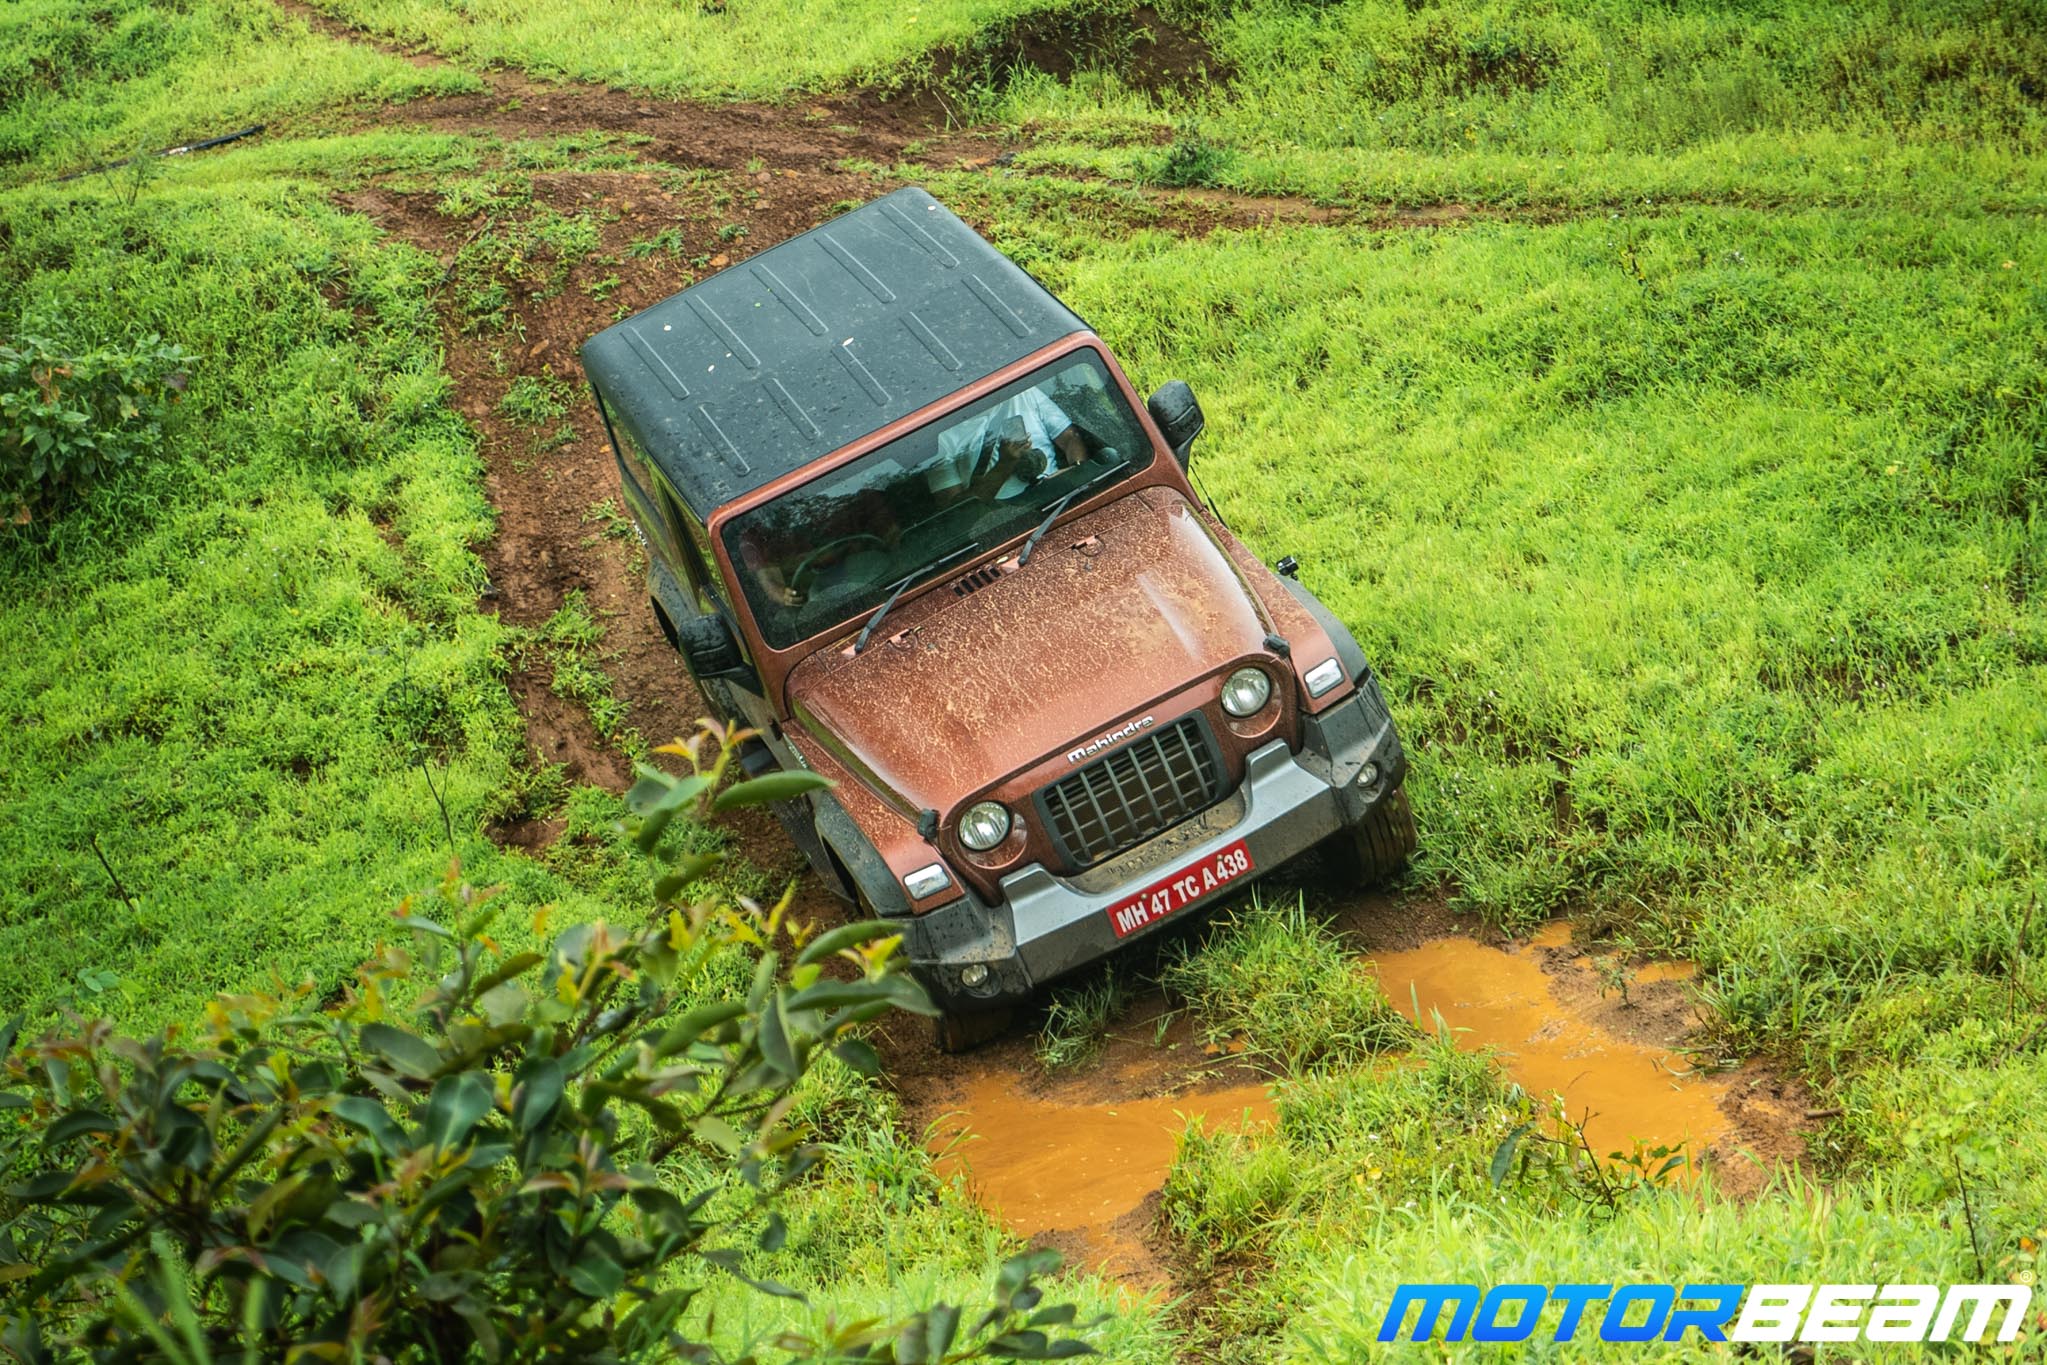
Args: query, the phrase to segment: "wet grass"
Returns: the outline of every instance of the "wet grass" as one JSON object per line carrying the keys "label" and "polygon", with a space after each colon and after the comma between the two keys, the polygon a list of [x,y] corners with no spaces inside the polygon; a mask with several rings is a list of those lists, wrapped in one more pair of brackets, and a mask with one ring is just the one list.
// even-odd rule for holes
{"label": "wet grass", "polygon": [[1204,29],[1217,63],[1235,74],[1227,86],[1164,100],[1097,70],[1066,81],[1028,76],[984,92],[974,111],[1038,133],[1020,165],[1081,169],[1145,183],[1213,185],[1251,193],[1293,193],[1350,206],[1455,202],[1510,206],[1639,206],[1645,201],[1866,204],[1920,202],[2039,208],[2047,198],[2039,154],[2047,147],[2047,47],[2039,14],[1994,3],[1845,7],[1787,0],[1759,6],[1651,5],[1625,0],[1579,5],[1502,6],[1470,0],[1408,5],[1355,0],[1322,6],[1241,6],[1213,14]]}
{"label": "wet grass", "polygon": [[1368,972],[1363,971],[1325,923],[1309,915],[1299,895],[1273,905],[1254,895],[1251,901],[1224,912],[1197,943],[1176,942],[1161,973],[1161,984],[1170,996],[1185,1001],[1200,1022],[1205,1040],[1290,1075],[1362,1060],[1382,1052],[1404,1049],[1415,1033]]}
{"label": "wet grass", "polygon": [[1048,0],[914,0],[880,22],[861,6],[785,0],[740,4],[627,0],[622,4],[520,0],[479,12],[422,0],[322,0],[321,8],[378,35],[429,48],[466,63],[514,66],[544,78],[588,81],[676,96],[769,98],[866,82],[905,80],[924,56],[940,46],[969,44],[978,32],[1016,16],[1063,7]]}
{"label": "wet grass", "polygon": [[[2038,756],[2047,737],[2047,516],[2047,258],[2032,216],[1699,208],[1431,231],[1291,228],[1206,236],[1100,230],[1123,210],[1098,197],[1050,207],[1046,180],[949,184],[1118,349],[1142,391],[1186,377],[1208,413],[1193,473],[1239,534],[1268,559],[1298,554],[1304,580],[1359,632],[1410,739],[1422,880],[1447,882],[1462,910],[1522,930],[1567,907],[1621,943],[1693,956],[1725,1050],[1776,1054],[1844,1112],[1814,1134],[1812,1158],[1833,1194],[1790,1182],[1754,1204],[1647,1191],[1618,1216],[1590,1213],[1561,1185],[1493,1190],[1485,1172],[1517,1103],[1490,1081],[1447,1101],[1399,1071],[1293,1063],[1276,1134],[1190,1135],[1166,1207],[1183,1246],[1231,1279],[1209,1318],[1218,1357],[1345,1358],[1364,1350],[1397,1280],[1501,1280],[1521,1247],[1567,1241],[1595,1279],[1661,1245],[1753,1278],[1824,1243],[1898,1278],[1975,1275],[1960,1200],[1966,1182],[1993,1278],[2036,1267],[2041,1181],[2021,1156],[2038,1136],[2044,816]],[[1313,958],[1314,930],[1287,930],[1263,953],[1227,935],[1201,948],[1179,975],[1239,986],[1247,1005],[1211,988],[1196,1009],[1218,1031],[1345,1017],[1349,982],[1308,984],[1296,1008],[1266,1005],[1290,954]],[[1406,1160],[1375,1157],[1405,1113],[1419,1123]]]}
{"label": "wet grass", "polygon": [[481,90],[480,79],[455,69],[420,68],[398,57],[319,35],[268,0],[209,0],[199,5],[156,0],[112,0],[87,5],[76,0],[19,0],[0,9],[0,181],[81,170],[134,154],[228,133],[247,125],[353,102],[387,103],[429,94]]}
{"label": "wet grass", "polygon": [[[1323,929],[1291,908],[1248,908],[1167,967],[1212,1039],[1242,1038],[1283,1072],[1274,1131],[1189,1135],[1161,1210],[1180,1255],[1208,1279],[1203,1309],[1173,1318],[1125,1303],[1103,1341],[1122,1360],[1364,1357],[1395,1282],[1644,1278],[1965,1280],[2040,1273],[2042,1050],[2047,711],[2047,309],[2037,15],[1978,5],[1515,8],[1350,3],[1213,12],[1207,35],[1237,84],[1163,103],[1102,77],[1012,81],[984,106],[1041,134],[1003,175],[930,178],[1100,327],[1144,388],[1186,377],[1208,408],[1195,474],[1255,550],[1302,556],[1305,579],[1359,631],[1412,742],[1421,878],[1451,885],[1463,910],[1518,928],[1569,907],[1626,945],[1693,956],[1725,1049],[1776,1054],[1840,1113],[1814,1135],[1822,1188],[1792,1180],[1746,1204],[1705,1185],[1591,1210],[1566,1180],[1490,1181],[1491,1156],[1527,1108],[1484,1062],[1405,1032]],[[585,915],[630,902],[637,880],[609,796],[528,768],[501,675],[518,643],[473,607],[488,519],[471,432],[448,409],[435,312],[512,339],[520,292],[548,290],[593,249],[593,223],[533,204],[530,171],[625,156],[605,139],[542,145],[382,131],[270,139],[204,162],[0,196],[0,327],[156,328],[203,356],[166,461],[111,486],[55,532],[5,545],[0,755],[1,1010],[77,1002],[145,1023],[180,1017],[212,990],[272,972],[330,982],[364,956],[396,899],[459,853],[518,906]],[[0,18],[0,158],[16,180],[239,121],[475,83],[312,35],[254,1],[85,10],[38,0]],[[723,1284],[705,1297],[735,1341],[762,1341],[792,1314],[881,1314],[937,1285],[959,1299],[1008,1244],[958,1187],[940,1181],[882,1089],[832,1075],[804,1098],[833,1156],[801,1198],[787,1259],[754,1267],[814,1293],[806,1309]],[[949,3],[886,26],[852,7],[747,50],[741,40],[795,9],[476,13],[384,0],[335,0],[349,16],[462,56],[665,89],[766,93],[907,68],[932,42],[1026,7]],[[1349,204],[1469,202],[1599,211],[1568,219],[1404,233],[1306,228],[1179,238],[1135,182],[1289,191]],[[333,208],[327,192],[378,174],[484,229],[453,274]],[[604,703],[600,623],[582,608],[550,624],[558,688]],[[1044,1045],[1071,1064],[1115,1013],[1112,991],[1055,1003]],[[480,834],[487,821],[539,815],[568,826],[543,860],[500,853]],[[508,395],[510,418],[544,432],[560,393],[542,384]],[[648,245],[704,269],[712,235]]]}
{"label": "wet grass", "polygon": [[1081,1067],[1094,1060],[1106,1042],[1111,1025],[1130,1002],[1135,988],[1113,965],[1079,983],[1055,987],[1051,993],[1033,1053],[1047,1071]]}

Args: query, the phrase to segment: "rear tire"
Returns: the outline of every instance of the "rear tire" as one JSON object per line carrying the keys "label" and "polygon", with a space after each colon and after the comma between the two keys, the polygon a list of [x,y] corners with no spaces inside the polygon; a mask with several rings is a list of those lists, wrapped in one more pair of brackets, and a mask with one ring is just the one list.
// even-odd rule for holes
{"label": "rear tire", "polygon": [[1362,822],[1331,837],[1324,846],[1332,878],[1344,886],[1379,886],[1399,877],[1416,846],[1416,833],[1406,792],[1403,787],[1394,789],[1373,808]]}
{"label": "rear tire", "polygon": [[996,1038],[1006,1031],[1013,1019],[1014,1011],[1007,1006],[988,1010],[969,1012],[946,1011],[935,1019],[934,1037],[939,1050],[948,1054],[958,1054],[970,1051]]}

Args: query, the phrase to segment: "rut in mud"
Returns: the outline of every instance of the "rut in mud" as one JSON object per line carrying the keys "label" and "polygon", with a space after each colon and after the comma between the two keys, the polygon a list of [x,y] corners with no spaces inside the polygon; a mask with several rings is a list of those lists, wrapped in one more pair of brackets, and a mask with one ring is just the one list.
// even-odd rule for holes
{"label": "rut in mud", "polygon": [[[533,173],[534,203],[599,224],[600,244],[547,288],[514,288],[504,327],[478,331],[446,300],[442,331],[457,407],[479,432],[497,533],[482,550],[492,586],[481,608],[538,629],[576,593],[603,627],[597,660],[634,729],[654,743],[688,732],[704,707],[647,609],[638,547],[618,534],[616,477],[596,412],[581,388],[576,353],[588,335],[686,284],[672,255],[628,249],[673,231],[717,269],[820,222],[898,181],[847,168],[849,162],[1002,172],[1006,144],[995,130],[935,131],[906,109],[851,95],[786,107],[677,104],[610,90],[543,85],[495,72],[487,95],[420,102],[375,115],[439,129],[517,137],[603,130],[642,134],[645,168]],[[1202,1047],[1190,1021],[1154,990],[1124,1011],[1097,1063],[1075,1074],[1047,1075],[1021,1032],[963,1059],[936,1054],[916,1020],[891,1023],[883,1047],[910,1125],[1010,1228],[1143,1290],[1188,1291],[1158,1222],[1158,1195],[1185,1119],[1198,1115],[1211,1128],[1273,1122],[1267,1076],[1227,1050]],[[1397,1004],[1419,1003],[1425,1024],[1437,1013],[1464,1046],[1494,1045],[1529,1089],[1561,1089],[1573,1113],[1593,1110],[1600,1142],[1687,1140],[1712,1156],[1723,1183],[1740,1188],[1771,1162],[1797,1158],[1800,1103],[1782,1082],[1756,1068],[1713,1079],[1690,1076],[1681,1046],[1697,1025],[1681,969],[1629,967],[1627,999],[1609,998],[1586,956],[1557,939],[1521,946],[1475,939],[1432,898],[1368,896],[1337,904],[1333,918]],[[560,764],[570,779],[623,791],[630,767],[597,729],[585,704],[561,696],[544,656],[529,656],[509,681],[536,765]],[[1191,234],[1262,222],[1342,222],[1344,215],[1303,202],[1192,191],[1137,199],[1143,222]],[[372,182],[342,201],[453,269],[476,224],[442,212],[437,194]],[[757,816],[738,828],[741,852],[773,879],[798,878],[800,911],[829,918],[838,911],[770,820]],[[573,385],[564,439],[541,440],[500,406],[521,379]],[[493,831],[501,840],[545,852],[560,824],[536,817]],[[1453,205],[1389,218],[1388,223],[1447,227],[1469,215]],[[676,171],[716,172],[694,182]]]}
{"label": "rut in mud", "polygon": [[[1803,1158],[1804,1090],[1759,1063],[1719,1072],[1689,1050],[1703,1023],[1684,962],[1613,960],[1573,943],[1570,923],[1555,920],[1531,941],[1516,942],[1460,922],[1429,894],[1349,893],[1321,909],[1340,930],[1360,969],[1373,974],[1394,1004],[1428,1030],[1446,1029],[1459,1048],[1492,1051],[1508,1076],[1532,1094],[1557,1093],[1602,1160],[1633,1145],[1679,1147],[1728,1194],[1753,1194],[1776,1168]],[[1243,1054],[1200,1044],[1192,1021],[1155,990],[1141,996],[1111,1024],[1101,1056],[1083,1069],[1048,1073],[1033,1055],[1030,1037],[1012,1037],[966,1059],[914,1055],[901,1039],[889,1053],[911,1117],[946,1170],[963,1175],[979,1201],[1017,1233],[1148,1293],[1182,1293],[1200,1287],[1178,1264],[1160,1225],[1159,1200],[1182,1128],[1196,1118],[1210,1131],[1256,1128],[1276,1121],[1271,1077]]]}

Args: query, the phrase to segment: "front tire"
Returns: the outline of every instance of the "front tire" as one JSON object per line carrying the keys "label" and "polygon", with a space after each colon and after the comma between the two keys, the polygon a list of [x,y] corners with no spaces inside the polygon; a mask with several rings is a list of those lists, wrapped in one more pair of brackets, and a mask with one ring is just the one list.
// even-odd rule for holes
{"label": "front tire", "polygon": [[988,1010],[968,1012],[945,1011],[934,1020],[935,1043],[942,1052],[955,1055],[968,1052],[996,1038],[1006,1031],[1012,1021],[1014,1011],[1006,1006]]}
{"label": "front tire", "polygon": [[1411,809],[1404,787],[1398,787],[1377,803],[1360,824],[1335,834],[1326,843],[1328,863],[1334,879],[1345,886],[1374,887],[1392,882],[1403,872],[1417,842]]}

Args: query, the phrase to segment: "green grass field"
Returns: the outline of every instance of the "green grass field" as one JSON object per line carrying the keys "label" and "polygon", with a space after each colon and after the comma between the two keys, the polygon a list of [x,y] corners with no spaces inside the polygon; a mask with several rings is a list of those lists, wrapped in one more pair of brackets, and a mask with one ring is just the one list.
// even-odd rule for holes
{"label": "green grass field", "polygon": [[[1406,1280],[1996,1281],[2042,1271],[2047,748],[2047,13],[2038,4],[1340,3],[1160,7],[1231,79],[1165,94],[1135,88],[1108,55],[1066,80],[1022,71],[954,95],[1020,141],[1005,170],[870,168],[874,188],[912,174],[982,225],[1109,339],[1142,389],[1184,377],[1208,411],[1194,473],[1241,537],[1269,560],[1289,552],[1374,658],[1410,746],[1422,849],[1412,878],[1486,923],[1521,931],[1566,912],[1615,948],[1691,957],[1720,1051],[1772,1058],[1825,1105],[1806,1172],[1741,1201],[1705,1182],[1587,1203],[1581,1177],[1552,1170],[1494,1186],[1488,1162],[1528,1109],[1490,1064],[1417,1033],[1286,897],[1241,909],[1162,968],[1205,1032],[1246,1036],[1278,1074],[1275,1130],[1187,1136],[1164,1195],[1164,1236],[1206,1288],[1195,1305],[1124,1301],[1093,1276],[1071,1277],[1115,1360],[1366,1358],[1392,1285]],[[332,191],[382,175],[462,201],[499,173],[636,165],[631,148],[358,129],[370,107],[481,87],[490,65],[683,97],[916,85],[931,60],[1048,7],[998,0],[867,6],[465,7],[341,0],[321,8],[453,61],[428,67],[310,29],[258,0],[31,0],[0,18],[0,331],[92,346],[155,331],[198,355],[161,459],[115,478],[56,521],[0,531],[0,1014],[77,1005],[148,1027],[190,1017],[211,993],[278,976],[332,986],[378,941],[395,901],[460,858],[521,908],[585,918],[636,904],[614,798],[532,765],[504,679],[519,651],[575,648],[581,700],[603,707],[587,618],[524,634],[475,609],[491,515],[473,428],[452,409],[437,309],[479,328],[472,258],[440,263],[337,206]],[[796,1208],[790,1250],[755,1267],[814,1293],[802,1310],[726,1285],[711,1297],[730,1342],[761,1341],[793,1313],[875,1315],[984,1278],[1007,1236],[932,1166],[889,1092],[842,1074],[818,1080],[808,1104],[833,1158]],[[1138,186],[1287,195],[1353,210],[1454,205],[1433,229],[1341,223],[1194,233]],[[281,132],[235,151],[60,184],[63,171],[251,120]],[[1065,1001],[1040,1055],[1077,1065],[1128,994],[1128,982]],[[540,859],[492,844],[488,822],[544,813],[570,830]],[[502,411],[542,431],[570,398],[537,382],[507,392]]]}

